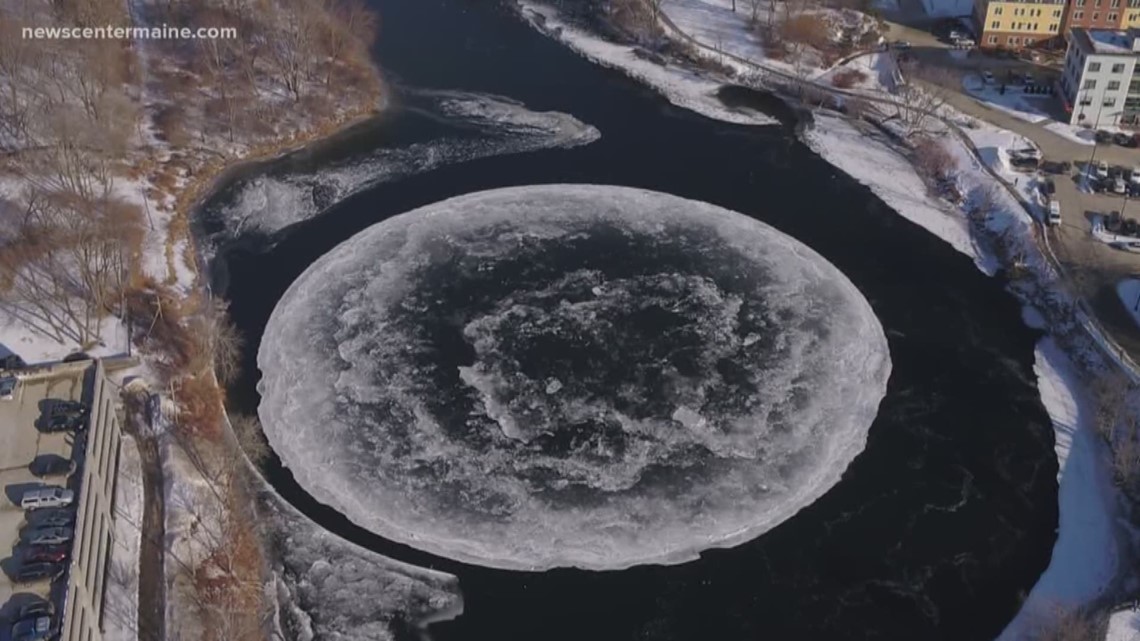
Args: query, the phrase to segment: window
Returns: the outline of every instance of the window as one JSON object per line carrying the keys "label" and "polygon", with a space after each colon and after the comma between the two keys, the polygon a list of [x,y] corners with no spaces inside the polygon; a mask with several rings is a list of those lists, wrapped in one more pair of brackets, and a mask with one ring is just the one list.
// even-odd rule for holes
{"label": "window", "polygon": [[1092,21],[1095,22],[1100,19],[1099,18],[1099,12],[1093,12],[1092,17]]}
{"label": "window", "polygon": [[1128,93],[1140,94],[1140,79],[1133,79],[1130,83],[1128,90]]}
{"label": "window", "polygon": [[1101,63],[1097,62],[1089,62],[1087,72],[1099,72],[1101,68]]}
{"label": "window", "polygon": [[1129,0],[1129,5],[1127,6],[1134,8],[1140,7],[1140,0]]}
{"label": "window", "polygon": [[1056,18],[1060,18],[1061,16],[1061,10],[1057,9],[1059,10],[1054,10],[1052,14],[1052,17]]}
{"label": "window", "polygon": [[1080,100],[1079,104],[1083,106],[1088,106],[1092,104],[1092,100],[1090,96],[1085,96],[1080,99]]}
{"label": "window", "polygon": [[1114,23],[1117,21],[1118,15],[1116,12],[1110,12],[1107,17],[1107,19],[1110,23]]}
{"label": "window", "polygon": [[1000,26],[1001,22],[996,20],[991,23],[991,29],[998,29]]}
{"label": "window", "polygon": [[1009,37],[1009,44],[1015,45],[1019,44],[1020,38],[1016,36],[1013,36]]}
{"label": "window", "polygon": [[1054,33],[1058,31],[1059,29],[1059,23],[1050,23],[1049,27],[1049,31]]}
{"label": "window", "polygon": [[1117,63],[1113,65],[1111,71],[1114,74],[1119,74],[1124,72],[1125,67],[1125,63]]}
{"label": "window", "polygon": [[1089,79],[1084,81],[1082,89],[1086,90],[1090,90],[1095,89],[1096,85],[1096,79]]}
{"label": "window", "polygon": [[1107,97],[1103,100],[1102,105],[1104,107],[1110,107],[1110,108],[1115,106],[1116,99],[1112,97]]}
{"label": "window", "polygon": [[997,36],[991,35],[988,39],[988,44],[995,45],[997,44],[997,40],[998,40]]}
{"label": "window", "polygon": [[1105,91],[1114,91],[1120,89],[1120,81],[1109,81]]}
{"label": "window", "polygon": [[1074,13],[1073,19],[1078,21],[1083,19],[1083,11],[1079,10]]}
{"label": "window", "polygon": [[[1002,7],[996,7],[994,10],[994,15],[998,16],[1002,15],[1003,11]],[[1140,0],[1135,0],[1139,2],[1140,2]]]}
{"label": "window", "polygon": [[1076,0],[1076,6],[1084,6],[1085,4],[1085,0]]}
{"label": "window", "polygon": [[1118,8],[1120,5],[1120,0],[1111,0],[1110,5],[1111,8]]}

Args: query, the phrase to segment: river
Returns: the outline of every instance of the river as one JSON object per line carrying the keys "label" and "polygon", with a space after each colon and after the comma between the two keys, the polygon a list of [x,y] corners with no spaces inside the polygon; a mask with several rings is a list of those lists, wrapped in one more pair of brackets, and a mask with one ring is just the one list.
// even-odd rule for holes
{"label": "river", "polygon": [[[809,245],[842,270],[869,300],[888,335],[894,371],[866,447],[836,487],[801,513],[755,541],[678,566],[647,566],[616,572],[561,570],[532,573],[486,569],[438,558],[374,536],[308,496],[276,460],[267,465],[267,477],[290,502],[331,531],[388,556],[456,574],[464,592],[465,614],[430,628],[436,641],[795,639],[801,641],[855,639],[990,641],[996,637],[1049,562],[1057,525],[1057,470],[1051,425],[1038,397],[1032,367],[1037,332],[1023,326],[1018,303],[1004,291],[1001,279],[984,277],[968,258],[890,209],[861,184],[839,172],[798,141],[793,126],[750,127],[720,123],[680,109],[619,73],[593,64],[531,29],[504,6],[468,0],[371,0],[383,18],[376,55],[396,93],[391,111],[376,123],[308,152],[242,173],[318,170],[330,154],[425,136],[447,125],[417,111],[415,93],[424,89],[472,91],[506,96],[533,109],[565,112],[601,131],[601,138],[589,145],[475,159],[384,182],[338,202],[319,216],[277,232],[268,244],[259,236],[224,244],[214,257],[215,292],[230,300],[232,316],[247,340],[244,376],[229,391],[233,410],[256,411],[256,353],[266,321],[284,290],[312,261],[355,233],[392,215],[448,197],[494,187],[557,182],[603,183],[643,187],[712,203],[756,217]],[[232,195],[224,185],[203,210],[220,207]]]}

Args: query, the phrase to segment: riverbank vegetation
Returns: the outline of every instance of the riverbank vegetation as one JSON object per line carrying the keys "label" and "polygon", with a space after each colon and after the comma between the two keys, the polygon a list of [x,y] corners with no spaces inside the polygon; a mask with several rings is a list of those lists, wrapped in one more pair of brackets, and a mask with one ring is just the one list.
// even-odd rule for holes
{"label": "riverbank vegetation", "polygon": [[[255,3],[212,0],[29,0],[0,5],[0,220],[0,309],[15,334],[0,339],[12,349],[32,335],[60,349],[117,353],[133,349],[142,356],[150,387],[166,398],[165,411],[150,435],[162,448],[167,520],[165,535],[176,565],[167,564],[172,632],[184,639],[252,639],[264,635],[269,619],[262,589],[268,566],[245,477],[244,443],[258,459],[266,453],[255,423],[241,422],[229,430],[220,385],[236,376],[241,342],[225,312],[203,289],[190,224],[190,211],[221,171],[236,161],[273,155],[380,109],[383,89],[369,54],[379,22],[360,0],[267,0]],[[22,37],[22,27],[103,27],[108,25],[234,28],[237,37],[213,39],[35,39]]]}

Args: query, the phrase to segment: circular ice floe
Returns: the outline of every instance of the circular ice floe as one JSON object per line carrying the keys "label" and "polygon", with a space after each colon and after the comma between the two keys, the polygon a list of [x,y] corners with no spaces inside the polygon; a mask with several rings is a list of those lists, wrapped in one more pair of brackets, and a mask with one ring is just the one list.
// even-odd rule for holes
{"label": "circular ice floe", "polygon": [[317,260],[286,292],[269,321],[259,353],[262,420],[268,439],[305,490],[382,536],[461,561],[520,570],[563,566],[602,569],[691,560],[704,548],[736,545],[773,528],[829,490],[863,447],[891,370],[886,338],[870,306],[843,274],[812,250],[765,224],[716,206],[643,190],[585,185],[554,185],[495,190],[454,198],[375,224]]}

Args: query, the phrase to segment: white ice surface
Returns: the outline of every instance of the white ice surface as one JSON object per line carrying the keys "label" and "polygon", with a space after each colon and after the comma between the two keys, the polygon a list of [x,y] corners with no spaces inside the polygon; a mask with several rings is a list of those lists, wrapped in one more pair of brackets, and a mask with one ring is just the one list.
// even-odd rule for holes
{"label": "white ice surface", "polygon": [[365,158],[354,160],[344,165],[321,170],[316,175],[286,176],[262,175],[240,187],[233,201],[221,211],[232,234],[253,231],[269,234],[316,215],[323,209],[314,200],[314,189],[325,190],[328,203],[335,203],[376,184],[448,165],[487,157],[556,147],[567,148],[588,144],[601,137],[597,129],[566,114],[555,112],[535,112],[508,98],[467,92],[421,91],[416,96],[431,102],[434,109],[451,119],[478,130],[478,135],[472,138],[446,138],[399,147],[378,149]]}
{"label": "white ice surface", "polygon": [[655,89],[673,104],[711,118],[731,123],[751,125],[774,125],[776,120],[759,112],[746,109],[733,109],[724,105],[715,94],[723,85],[723,80],[708,72],[700,72],[670,63],[663,65],[636,55],[633,47],[609,42],[572,25],[561,18],[556,10],[545,4],[531,0],[518,0],[524,15],[537,28],[555,37],[585,57],[599,64],[620,70],[629,76]]}
{"label": "white ice surface", "polygon": [[[317,260],[285,293],[267,324],[259,355],[262,424],[271,443],[303,487],[356,522],[394,540],[457,559],[500,567],[536,569],[568,565],[600,569],[691,560],[703,548],[735,545],[771,529],[826,492],[863,447],[889,372],[886,340],[872,310],[853,285],[821,256],[765,224],[711,205],[642,190],[584,185],[556,185],[494,190],[447,200],[372,226]],[[624,417],[594,397],[573,397],[582,381],[560,380],[554,394],[549,380],[533,381],[539,394],[519,400],[503,399],[529,380],[500,358],[499,336],[509,336],[519,321],[527,334],[554,325],[604,330],[595,319],[662,292],[689,292],[679,303],[701,313],[705,345],[736,355],[749,338],[734,333],[737,301],[691,277],[668,274],[631,280],[602,279],[589,298],[577,303],[565,300],[566,283],[514,294],[504,307],[467,320],[464,332],[476,355],[476,365],[460,367],[459,378],[481,397],[485,415],[498,425],[486,434],[496,446],[478,452],[455,440],[418,396],[420,374],[410,358],[423,338],[403,337],[399,318],[435,252],[476,255],[489,264],[534,239],[578,239],[602,222],[654,240],[674,226],[707,230],[766,273],[764,290],[755,292],[783,319],[764,321],[778,329],[779,358],[748,375],[760,390],[741,415],[701,414],[701,391],[673,410],[687,431],[647,418]],[[632,443],[624,452],[597,452],[585,458],[514,446],[563,429],[563,423],[534,424],[538,410],[561,416],[613,415]],[[661,493],[636,485],[641,470],[695,446],[716,454],[720,477]],[[606,501],[569,506],[533,494],[517,474],[554,472]],[[466,511],[436,509],[433,495],[443,483],[462,488]],[[823,321],[829,328],[827,340],[809,338],[800,328]],[[492,512],[472,513],[486,496],[495,497]],[[796,458],[798,465],[770,468],[771,459]],[[565,278],[593,280],[597,274],[574,272]],[[424,470],[445,471],[444,478],[423,478]],[[377,424],[367,407],[381,408]],[[788,323],[786,314],[812,323]],[[768,411],[780,415],[770,427]]]}
{"label": "white ice surface", "polygon": [[1104,641],[1140,641],[1140,612],[1127,609],[1112,614],[1109,619],[1109,624]]}
{"label": "white ice surface", "polygon": [[1054,425],[1058,465],[1060,523],[1057,539],[1049,567],[1034,586],[1018,614],[1003,632],[997,641],[1019,641],[1033,637],[1039,626],[1053,620],[1059,607],[1069,608],[1087,604],[1103,592],[1115,575],[1119,558],[1118,543],[1114,535],[1115,491],[1103,460],[1107,453],[1094,431],[1095,409],[1092,400],[1086,395],[1079,375],[1070,360],[1050,337],[1038,342],[1035,369],[1042,401]]}
{"label": "white ice surface", "polygon": [[930,231],[962,253],[972,258],[981,270],[989,274],[996,270],[996,261],[977,245],[970,231],[968,221],[960,211],[928,195],[927,188],[908,160],[886,144],[859,131],[843,118],[817,112],[814,125],[804,133],[805,142],[828,162],[870,188],[873,192],[900,215]]}

